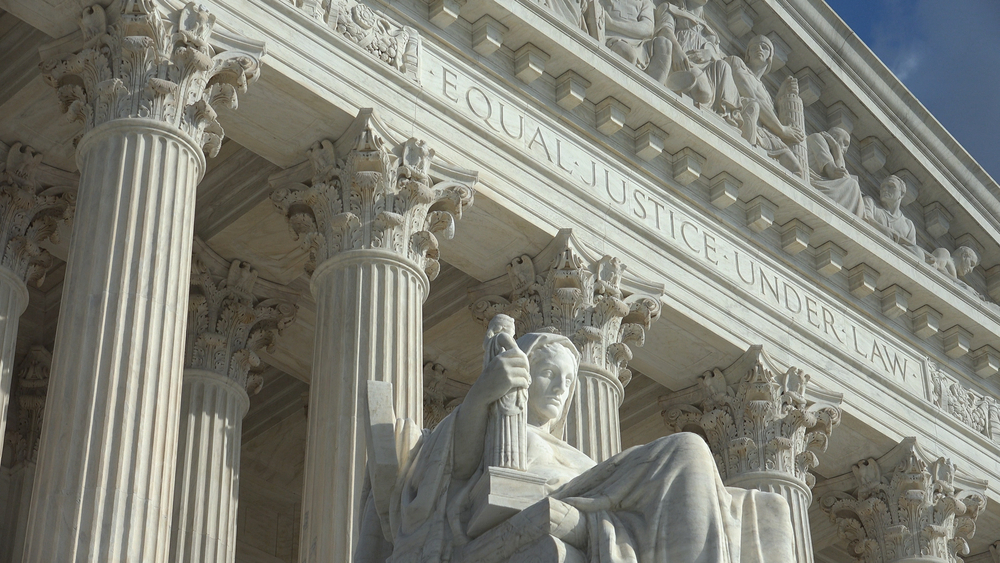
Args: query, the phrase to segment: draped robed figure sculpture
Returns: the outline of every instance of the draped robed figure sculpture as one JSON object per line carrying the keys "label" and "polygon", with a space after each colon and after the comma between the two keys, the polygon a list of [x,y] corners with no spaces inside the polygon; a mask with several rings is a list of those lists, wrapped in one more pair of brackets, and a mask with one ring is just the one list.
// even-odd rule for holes
{"label": "draped robed figure sculpture", "polygon": [[[529,333],[515,341],[508,330],[491,331],[484,369],[462,404],[434,429],[418,430],[413,422],[394,419],[390,383],[368,382],[370,497],[364,512],[356,563],[520,562],[535,561],[606,563],[787,563],[793,561],[793,536],[787,503],[780,495],[723,486],[711,452],[701,436],[682,432],[622,452],[599,464],[563,441],[563,428],[576,381],[580,354],[570,338],[550,333]],[[489,466],[487,460],[523,459],[523,469]],[[523,416],[512,415],[511,407],[526,389]],[[501,451],[511,439],[524,457]],[[526,425],[521,434],[516,427],[519,420]],[[496,428],[507,428],[497,439]]]}

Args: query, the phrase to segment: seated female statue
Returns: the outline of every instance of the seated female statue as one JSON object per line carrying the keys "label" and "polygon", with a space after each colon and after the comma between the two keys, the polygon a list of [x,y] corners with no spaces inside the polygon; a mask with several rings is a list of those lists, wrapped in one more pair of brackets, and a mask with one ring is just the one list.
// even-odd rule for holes
{"label": "seated female statue", "polygon": [[[433,430],[425,430],[394,486],[390,522],[391,546],[386,545],[382,533],[362,532],[362,543],[382,541],[382,548],[363,544],[358,554],[379,554],[361,561],[432,563],[461,559],[461,547],[469,543],[470,493],[486,470],[483,461],[488,407],[513,390],[527,388],[527,472],[544,479],[544,493],[565,507],[560,539],[593,563],[785,563],[793,561],[793,536],[787,502],[777,494],[724,487],[711,452],[701,436],[683,432],[626,450],[599,464],[562,440],[568,405],[574,395],[579,359],[577,349],[568,338],[551,333],[530,333],[515,341],[507,335],[502,351],[489,362],[461,405]],[[523,533],[517,529],[504,532],[503,542],[516,542]]]}

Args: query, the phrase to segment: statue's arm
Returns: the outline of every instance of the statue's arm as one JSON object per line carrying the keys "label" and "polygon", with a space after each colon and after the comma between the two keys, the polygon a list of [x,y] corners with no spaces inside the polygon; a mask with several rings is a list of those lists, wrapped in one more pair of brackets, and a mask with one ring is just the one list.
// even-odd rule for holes
{"label": "statue's arm", "polygon": [[510,344],[505,352],[498,355],[489,363],[468,393],[458,411],[455,422],[454,443],[454,461],[453,474],[456,479],[464,480],[470,478],[479,466],[483,456],[488,410],[489,406],[514,389],[530,387],[530,377],[527,358],[523,352],[517,348],[510,336],[504,333],[497,337],[510,339]]}

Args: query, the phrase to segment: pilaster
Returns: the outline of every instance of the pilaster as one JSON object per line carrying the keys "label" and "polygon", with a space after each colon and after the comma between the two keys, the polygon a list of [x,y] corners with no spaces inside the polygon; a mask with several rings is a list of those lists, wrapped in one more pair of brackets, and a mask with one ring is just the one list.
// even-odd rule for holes
{"label": "pilaster", "polygon": [[563,229],[534,260],[526,255],[513,260],[507,267],[508,274],[471,290],[473,316],[485,325],[499,312],[514,317],[518,336],[531,332],[555,332],[570,337],[581,352],[579,379],[567,419],[567,441],[599,463],[622,450],[618,410],[624,398],[624,388],[632,377],[626,365],[632,358],[631,346],[643,346],[646,331],[658,317],[663,286],[624,277],[625,267],[619,259],[606,255],[596,259],[576,240],[571,229]]}
{"label": "pilaster", "polygon": [[[81,16],[82,41],[72,53],[56,56],[51,48],[41,68],[44,80],[55,88],[63,110],[85,126],[76,153],[80,175],[78,213],[69,251],[50,379],[50,396],[58,398],[60,409],[50,411],[44,421],[27,535],[25,562],[80,561],[137,561],[163,563],[168,555],[182,377],[184,329],[192,244],[195,191],[205,169],[205,152],[216,152],[224,135],[213,109],[220,104],[236,106],[236,97],[256,76],[263,45],[243,40],[240,48],[219,53],[211,46],[215,17],[193,4],[166,15],[150,0],[88,6]],[[72,44],[72,39],[63,39],[56,48]]]}
{"label": "pilaster", "polygon": [[915,438],[906,438],[892,450],[878,459],[871,458],[855,463],[851,473],[830,479],[817,488],[819,504],[837,527],[839,536],[858,563],[897,563],[917,560],[929,563],[959,563],[969,550],[967,541],[975,534],[977,516],[986,504],[986,481],[964,475],[948,458],[931,456],[920,447]]}
{"label": "pilaster", "polygon": [[660,398],[664,419],[672,432],[695,431],[704,436],[716,458],[719,471],[726,485],[754,489],[781,494],[789,503],[795,539],[796,562],[813,563],[813,550],[808,510],[812,500],[811,490],[816,478],[809,472],[819,464],[816,452],[825,452],[831,431],[841,420],[840,395],[808,389],[809,375],[794,367],[782,372],[759,344],[750,348],[742,357],[729,367],[706,372],[695,386]]}
{"label": "pilaster", "polygon": [[337,142],[322,140],[309,153],[309,162],[274,176],[271,183],[279,188],[271,196],[277,208],[288,219],[292,232],[310,251],[311,290],[316,302],[316,332],[310,392],[300,551],[303,562],[350,561],[356,540],[365,468],[364,427],[358,423],[363,401],[363,381],[374,380],[392,382],[396,415],[423,423],[422,302],[440,269],[438,236],[451,237],[464,209],[472,203],[475,173],[449,167],[437,161],[433,150],[416,138],[398,143],[372,110],[363,110]]}
{"label": "pilaster", "polygon": [[249,264],[236,260],[228,263],[197,239],[193,259],[181,409],[170,560],[176,562],[233,563],[235,559],[242,421],[249,407],[249,393],[259,392],[263,379],[253,371],[262,364],[257,352],[272,347],[281,330],[293,321],[297,309],[273,285],[259,279]]}

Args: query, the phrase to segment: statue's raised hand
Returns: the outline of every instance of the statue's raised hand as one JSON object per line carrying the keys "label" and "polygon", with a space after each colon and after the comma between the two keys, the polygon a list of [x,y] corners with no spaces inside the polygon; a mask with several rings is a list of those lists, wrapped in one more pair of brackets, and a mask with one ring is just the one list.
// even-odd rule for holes
{"label": "statue's raised hand", "polygon": [[518,348],[512,337],[505,333],[501,333],[498,337],[498,341],[505,350],[492,359],[470,390],[464,402],[476,408],[485,407],[498,400],[512,390],[528,388],[531,383],[527,356]]}

